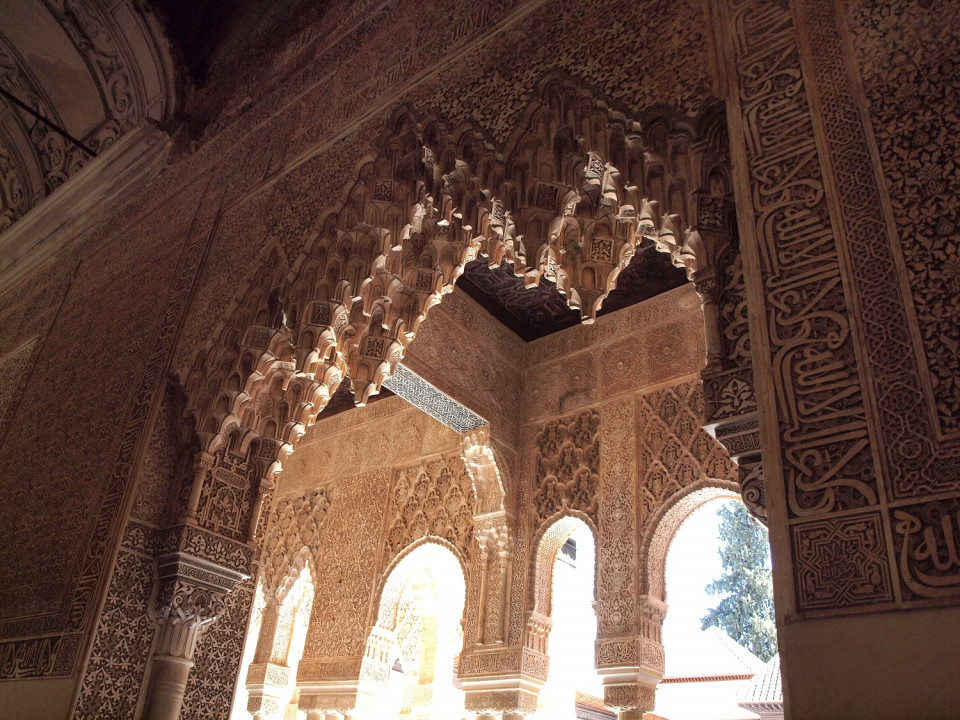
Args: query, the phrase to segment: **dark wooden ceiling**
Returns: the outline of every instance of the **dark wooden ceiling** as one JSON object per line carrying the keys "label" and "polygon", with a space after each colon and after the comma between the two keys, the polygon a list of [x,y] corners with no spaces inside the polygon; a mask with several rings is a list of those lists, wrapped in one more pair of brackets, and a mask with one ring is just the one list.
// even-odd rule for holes
{"label": "dark wooden ceiling", "polygon": [[[538,287],[525,288],[522,279],[514,274],[512,265],[504,264],[497,268],[490,269],[485,258],[480,258],[467,265],[457,284],[492,315],[522,339],[529,342],[580,323],[580,313],[567,305],[565,297],[558,291],[553,283],[543,280]],[[604,315],[629,306],[678,287],[687,281],[684,271],[673,266],[668,255],[657,251],[653,243],[646,238],[637,249],[632,261],[619,275],[616,286],[605,300],[598,315]]]}

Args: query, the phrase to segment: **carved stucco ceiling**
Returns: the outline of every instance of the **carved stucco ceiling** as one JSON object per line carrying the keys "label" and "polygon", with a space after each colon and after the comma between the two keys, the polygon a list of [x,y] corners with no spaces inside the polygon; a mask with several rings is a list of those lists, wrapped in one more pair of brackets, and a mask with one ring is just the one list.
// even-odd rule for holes
{"label": "carved stucco ceiling", "polygon": [[[579,312],[571,309],[553,283],[543,279],[538,287],[526,288],[507,262],[497,268],[490,268],[486,259],[482,257],[468,264],[456,284],[520,338],[528,342],[576,325],[581,321]],[[644,240],[639,246],[629,265],[620,273],[616,287],[610,292],[598,314],[602,316],[671,290],[687,282],[685,271],[672,265],[670,256],[658,251],[650,240]],[[322,420],[356,408],[354,395],[349,378],[345,378],[318,418]],[[370,395],[369,404],[392,396],[396,393],[383,386],[378,394]]]}
{"label": "carved stucco ceiling", "polygon": [[[511,265],[505,263],[497,268],[489,268],[486,260],[481,258],[466,265],[463,275],[458,280],[458,286],[513,332],[528,342],[580,323],[580,313],[570,308],[566,300],[553,283],[543,279],[537,287],[526,288],[521,278],[516,276]],[[672,265],[670,256],[657,250],[651,241],[645,240],[638,247],[630,263],[619,275],[616,286],[606,298],[598,315],[604,315],[650,298],[677,287],[687,282],[685,271]]]}
{"label": "carved stucco ceiling", "polygon": [[96,154],[102,152],[120,136],[148,120],[165,121],[174,110],[175,87],[172,60],[158,20],[132,0],[6,0],[0,4],[0,88],[51,123],[45,123],[0,94],[0,232],[70,178],[94,156],[63,136],[70,135]]}

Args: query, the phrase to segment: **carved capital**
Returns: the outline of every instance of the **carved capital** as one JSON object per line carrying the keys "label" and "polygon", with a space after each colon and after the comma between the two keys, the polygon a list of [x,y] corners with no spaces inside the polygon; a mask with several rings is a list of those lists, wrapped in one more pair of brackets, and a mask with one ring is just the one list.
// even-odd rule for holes
{"label": "carved capital", "polygon": [[525,647],[526,647],[536,652],[546,654],[550,630],[552,629],[552,618],[535,611],[531,611],[528,615],[527,619],[525,635]]}
{"label": "carved capital", "polygon": [[488,689],[486,690],[467,690],[465,697],[465,708],[469,711],[482,715],[487,714],[496,716],[501,714],[505,717],[510,715],[519,716],[532,715],[537,711],[538,693],[520,689]]}
{"label": "carved capital", "polygon": [[637,684],[626,684],[622,685],[609,685],[604,687],[604,702],[606,706],[621,713],[635,712],[640,714],[652,711],[655,705],[655,687]]}
{"label": "carved capital", "polygon": [[202,630],[216,619],[225,606],[225,594],[209,588],[178,579],[170,579],[161,583],[156,603],[156,618],[158,626],[157,641],[153,651],[155,656],[178,658],[192,662],[198,638]]}
{"label": "carved capital", "polygon": [[506,514],[501,512],[475,519],[474,528],[474,537],[484,558],[488,558],[497,556],[504,557],[511,557],[513,550],[513,542],[510,532]]}
{"label": "carved capital", "polygon": [[[159,587],[156,598],[154,615],[158,625],[158,639],[154,649],[154,655],[179,658],[192,661],[197,640],[203,628],[215,621],[224,608],[226,596],[239,582],[249,578],[249,574],[210,561],[182,550],[169,551],[171,547],[180,547],[185,534],[174,532],[161,547],[161,554],[157,561]],[[171,542],[170,537],[174,538],[179,542]]]}
{"label": "carved capital", "polygon": [[654,637],[639,636],[631,637],[598,638],[596,644],[596,662],[601,676],[608,677],[627,676],[634,679],[639,678],[645,683],[654,684],[662,678],[665,668],[665,658],[663,646],[660,637],[660,627],[658,623]]}
{"label": "carved capital", "polygon": [[715,303],[719,300],[720,289],[716,278],[714,269],[710,267],[695,273],[693,281],[695,290],[703,303]]}
{"label": "carved capital", "polygon": [[289,686],[290,678],[290,669],[286,666],[273,663],[254,663],[249,668],[246,680],[246,688],[249,694],[247,709],[257,720],[281,717],[282,710],[281,699]]}
{"label": "carved capital", "polygon": [[639,599],[639,606],[641,621],[641,633],[643,637],[655,640],[659,642],[661,638],[662,625],[666,615],[667,609],[666,603],[651,595],[642,595]]}
{"label": "carved capital", "polygon": [[279,719],[282,715],[283,707],[279,698],[271,696],[256,693],[251,690],[247,704],[247,712],[251,714],[255,720]]}

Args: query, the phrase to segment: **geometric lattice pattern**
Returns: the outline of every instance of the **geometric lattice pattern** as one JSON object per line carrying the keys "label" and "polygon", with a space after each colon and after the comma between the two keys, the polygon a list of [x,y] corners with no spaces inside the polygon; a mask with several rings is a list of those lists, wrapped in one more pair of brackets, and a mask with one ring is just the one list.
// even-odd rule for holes
{"label": "geometric lattice pattern", "polygon": [[829,519],[794,525],[791,529],[796,568],[798,605],[800,610],[834,609],[893,599],[880,515],[871,513],[849,517]]}
{"label": "geometric lattice pattern", "polygon": [[639,502],[645,514],[652,514],[668,497],[701,478],[730,479],[736,477],[736,469],[721,445],[702,429],[703,397],[702,384],[698,377],[637,398],[640,429],[639,458],[640,480]]}
{"label": "geometric lattice pattern", "polygon": [[401,364],[397,364],[393,375],[381,384],[437,420],[458,432],[463,433],[485,424],[485,420],[445,394]]}

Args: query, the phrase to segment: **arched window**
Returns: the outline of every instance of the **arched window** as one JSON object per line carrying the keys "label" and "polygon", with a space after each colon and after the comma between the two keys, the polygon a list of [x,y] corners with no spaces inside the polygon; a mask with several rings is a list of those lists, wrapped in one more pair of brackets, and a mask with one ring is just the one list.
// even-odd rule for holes
{"label": "arched window", "polygon": [[364,684],[362,690],[374,712],[369,716],[381,718],[433,718],[447,720],[463,716],[464,699],[455,677],[456,661],[463,644],[461,622],[465,600],[465,583],[463,567],[455,550],[445,542],[430,538],[411,547],[402,555],[389,572],[381,593],[376,623],[367,642],[361,679]]}

